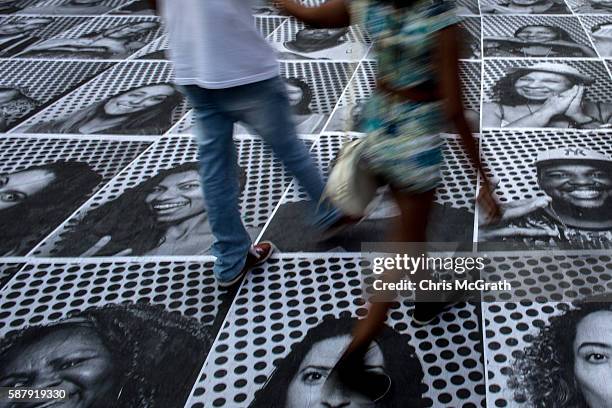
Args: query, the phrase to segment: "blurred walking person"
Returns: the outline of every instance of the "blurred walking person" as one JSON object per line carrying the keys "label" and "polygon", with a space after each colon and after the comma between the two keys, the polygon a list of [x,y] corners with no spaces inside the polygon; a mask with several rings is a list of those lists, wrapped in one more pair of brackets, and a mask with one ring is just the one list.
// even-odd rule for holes
{"label": "blurred walking person", "polygon": [[[251,15],[253,2],[244,0],[157,0],[165,20],[169,36],[169,54],[175,65],[175,81],[186,95],[194,110],[195,130],[198,140],[200,175],[212,233],[216,239],[211,250],[217,258],[213,269],[220,287],[228,287],[238,283],[251,267],[265,262],[275,247],[269,242],[262,242],[254,246],[242,222],[238,202],[240,191],[236,152],[232,137],[234,122],[242,122],[261,136],[316,203],[320,200],[324,185],[304,145],[298,140],[285,85],[279,74],[279,65],[274,51],[256,29]],[[316,226],[329,235],[352,220],[327,205],[321,205],[317,211]]]}
{"label": "blurred walking person", "polygon": [[[313,27],[340,27],[358,23],[372,35],[378,66],[377,89],[364,108],[362,120],[363,131],[368,133],[362,153],[362,160],[369,171],[389,185],[401,212],[401,222],[390,240],[407,243],[424,243],[426,239],[426,227],[436,188],[441,183],[442,149],[443,141],[440,134],[449,121],[453,123],[473,164],[477,168],[483,182],[479,199],[482,209],[495,219],[499,210],[480,162],[478,150],[465,116],[461,96],[458,58],[459,52],[457,19],[450,3],[436,0],[331,0],[316,8],[305,7],[291,0],[279,0],[277,6]],[[368,317],[360,322],[354,330],[352,342],[345,351],[340,367],[349,369],[339,371],[354,376],[356,365],[363,364],[363,358],[371,342],[383,326],[391,302],[387,300],[371,304]],[[423,303],[424,293],[417,291],[413,322],[421,325],[429,323],[449,304],[437,298]],[[427,270],[419,270],[411,279],[418,280],[428,279],[430,275]],[[400,278],[396,272],[383,275],[383,281],[395,281]],[[421,251],[414,248],[407,251],[409,256],[419,256]]]}

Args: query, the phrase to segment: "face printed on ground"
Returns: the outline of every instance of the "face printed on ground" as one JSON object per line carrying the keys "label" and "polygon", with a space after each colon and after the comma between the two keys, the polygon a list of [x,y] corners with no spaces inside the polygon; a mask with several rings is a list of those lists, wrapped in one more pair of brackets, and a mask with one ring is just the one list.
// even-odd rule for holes
{"label": "face printed on ground", "polygon": [[[40,388],[55,387],[66,390],[67,399],[52,406],[64,408],[89,408],[97,406],[100,401],[109,397],[109,393],[114,389],[117,380],[112,357],[110,353],[92,329],[84,327],[58,327],[55,331],[20,349],[4,367],[0,367],[0,387],[25,387]],[[10,404],[6,405],[0,404],[1,408],[13,408],[21,404]]]}
{"label": "face printed on ground", "polygon": [[105,113],[112,116],[126,115],[145,110],[161,103],[167,98],[176,92],[170,85],[152,85],[150,86],[144,86],[110,98],[104,106]]}
{"label": "face printed on ground", "polygon": [[612,175],[610,172],[591,164],[573,164],[567,164],[549,165],[540,170],[539,183],[541,188],[552,198],[553,202],[568,204],[575,207],[594,209],[601,208],[612,203]]}
{"label": "face printed on ground", "polygon": [[557,34],[552,29],[548,27],[536,26],[530,26],[523,28],[520,32],[516,34],[516,37],[522,40],[530,42],[547,42],[557,40]]}
{"label": "face printed on ground", "polygon": [[0,36],[10,36],[27,33],[42,28],[53,21],[50,19],[31,19],[29,20],[25,20],[14,22],[4,24],[0,25]]}
{"label": "face printed on ground", "polygon": [[547,99],[555,94],[558,94],[572,88],[572,83],[563,75],[554,73],[534,71],[519,78],[514,85],[517,94],[527,99],[531,100],[544,102]]}
{"label": "face printed on ground", "polygon": [[198,215],[205,212],[205,208],[199,176],[197,172],[195,170],[174,174],[168,176],[146,196],[145,201],[156,216],[158,222],[168,223],[181,221]]}
{"label": "face printed on ground", "polygon": [[[37,193],[45,188],[55,180],[55,174],[51,171],[36,169],[38,170],[29,170],[7,174],[0,175],[0,211],[19,204],[25,200],[30,196]],[[53,199],[51,196],[49,199]]]}
{"label": "face printed on ground", "polygon": [[578,387],[586,400],[589,408],[609,408],[612,404],[612,311],[599,311],[588,315],[578,324],[573,347],[574,355],[574,372]]}
{"label": "face printed on ground", "polygon": [[303,47],[321,48],[321,45],[326,45],[329,43],[337,43],[339,38],[346,32],[346,29],[342,28],[340,29],[301,29],[296,35],[296,43]]}
{"label": "face printed on ground", "polygon": [[302,101],[304,94],[301,88],[287,83],[285,83],[287,89],[289,101],[291,106],[295,106],[297,105]]}
{"label": "face printed on ground", "polygon": [[[296,374],[289,385],[285,408],[294,408],[337,407],[350,408],[371,406],[372,402],[362,395],[354,393],[348,390],[338,381],[333,378],[326,382],[330,372],[337,362],[342,351],[347,347],[351,340],[350,335],[345,335],[326,339],[314,344],[310,350],[304,357]],[[365,363],[369,371],[384,373],[384,358],[381,350],[377,343],[373,343],[365,357]]]}
{"label": "face printed on ground", "polygon": [[158,25],[153,22],[142,22],[134,24],[128,26],[120,27],[110,31],[106,35],[106,37],[115,39],[119,39],[131,37],[140,34],[142,34],[156,27]]}

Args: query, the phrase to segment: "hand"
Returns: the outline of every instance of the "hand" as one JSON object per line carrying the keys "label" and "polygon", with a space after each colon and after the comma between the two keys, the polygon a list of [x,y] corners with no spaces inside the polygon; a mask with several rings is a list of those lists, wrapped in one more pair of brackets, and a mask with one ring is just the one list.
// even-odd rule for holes
{"label": "hand", "polygon": [[[90,257],[94,256],[98,253],[111,241],[112,237],[108,235],[106,235],[99,240],[89,249],[84,252],[79,256],[84,257]],[[114,256],[126,256],[132,254],[132,248],[128,248],[113,255]]]}
{"label": "hand", "polygon": [[570,118],[579,123],[592,121],[592,118],[584,113],[582,102],[584,93],[584,85],[576,85],[575,88],[577,88],[574,98],[567,109],[565,113]]}
{"label": "hand", "polygon": [[481,219],[483,224],[493,224],[499,222],[501,215],[500,206],[495,198],[490,184],[488,180],[485,180],[480,187],[480,190],[477,199],[477,203],[480,208],[479,215],[479,219]]}
{"label": "hand", "polygon": [[[534,199],[529,199],[516,201],[502,205],[501,208],[500,213],[496,220],[487,219],[486,214],[479,213],[479,225],[483,226],[510,220],[521,217],[534,211],[540,208],[544,208],[548,206],[552,200],[547,196],[542,197],[538,197]],[[496,189],[500,182],[497,180],[492,183],[492,188],[487,185],[489,191]],[[481,187],[481,193],[484,191]]]}
{"label": "hand", "polygon": [[558,94],[555,94],[548,98],[542,106],[538,111],[547,112],[551,117],[558,114],[564,114],[574,100],[579,90],[578,86],[574,86],[568,90]]}

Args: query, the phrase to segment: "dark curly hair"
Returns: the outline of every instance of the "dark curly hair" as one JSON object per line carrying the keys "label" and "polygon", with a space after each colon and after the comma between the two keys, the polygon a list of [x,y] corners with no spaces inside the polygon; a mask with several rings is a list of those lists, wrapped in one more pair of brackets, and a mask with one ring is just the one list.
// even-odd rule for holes
{"label": "dark curly hair", "polygon": [[515,391],[514,397],[517,402],[528,402],[534,407],[575,408],[589,408],[575,379],[574,372],[574,358],[573,345],[577,332],[577,326],[586,316],[599,311],[612,311],[612,298],[609,293],[598,297],[593,297],[574,303],[574,308],[567,308],[563,314],[550,318],[549,324],[541,329],[537,336],[532,340],[530,345],[516,356],[511,368],[509,384]]}
{"label": "dark curly hair", "polygon": [[34,244],[65,220],[91,194],[93,190],[102,180],[102,176],[92,170],[89,164],[83,162],[69,161],[59,161],[42,165],[28,167],[15,173],[27,171],[41,170],[48,171],[54,174],[54,178],[49,185],[18,204],[0,211],[0,225],[2,229],[2,237],[0,241],[0,254],[24,255],[31,249]]}
{"label": "dark curly hair", "polygon": [[311,113],[310,104],[312,102],[313,94],[309,84],[301,79],[293,77],[283,79],[285,82],[287,84],[301,89],[302,93],[302,97],[298,104],[292,107],[292,109],[295,114],[306,115]]}
{"label": "dark curly hair", "polygon": [[[63,256],[78,256],[89,249],[105,236],[110,236],[111,239],[95,256],[111,256],[128,248],[132,249],[131,255],[143,255],[160,245],[169,226],[158,222],[155,215],[145,201],[147,195],[167,177],[171,175],[193,171],[198,172],[199,166],[197,162],[186,162],[178,166],[160,171],[157,175],[146,180],[140,184],[123,192],[119,197],[96,208],[87,213],[79,224],[75,226],[62,237],[61,248],[58,255]],[[241,187],[245,184],[246,175],[243,169],[239,168],[240,172],[239,176]]]}
{"label": "dark curly hair", "polygon": [[[383,353],[385,372],[391,379],[391,389],[383,399],[374,406],[389,408],[420,407],[422,402],[421,395],[421,384],[424,374],[420,363],[409,343],[409,337],[398,333],[385,324],[379,336],[375,340]],[[257,392],[253,402],[248,406],[252,408],[285,408],[288,388],[296,374],[303,359],[315,344],[328,339],[340,336],[350,335],[358,319],[347,317],[340,318],[326,317],[321,323],[309,330],[302,341],[293,345],[289,354],[277,364],[276,369],[262,389]]]}
{"label": "dark curly hair", "polygon": [[13,331],[0,341],[0,368],[19,358],[21,349],[42,341],[45,337],[60,329],[69,328],[89,328],[101,341],[113,356],[113,379],[117,384],[112,393],[112,401],[100,401],[100,406],[112,406],[118,408],[137,408],[141,407],[156,408],[182,407],[205,359],[204,350],[208,350],[212,342],[211,336],[199,322],[176,313],[169,313],[160,306],[141,303],[135,304],[108,305],[100,308],[92,308],[72,315],[62,320],[43,326],[33,326],[17,331]]}

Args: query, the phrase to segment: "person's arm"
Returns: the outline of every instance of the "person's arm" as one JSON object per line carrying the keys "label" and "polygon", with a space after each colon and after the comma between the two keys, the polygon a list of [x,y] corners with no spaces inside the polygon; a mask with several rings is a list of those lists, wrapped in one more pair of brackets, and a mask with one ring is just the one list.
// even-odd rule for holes
{"label": "person's arm", "polygon": [[480,174],[482,181],[479,197],[479,202],[490,220],[494,220],[500,217],[500,209],[492,193],[489,182],[481,162],[478,148],[469,125],[466,119],[462,102],[459,69],[459,49],[457,27],[453,25],[438,31],[438,44],[436,58],[441,93],[445,102],[445,112],[448,119],[452,122],[459,133],[463,145],[472,163]]}
{"label": "person's arm", "polygon": [[335,28],[350,26],[350,14],[345,3],[346,0],[331,0],[317,7],[306,7],[293,0],[276,0],[275,5],[280,9],[313,27],[326,28]]}

